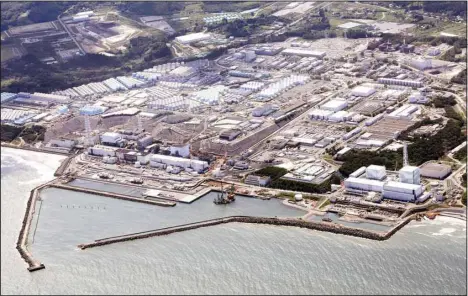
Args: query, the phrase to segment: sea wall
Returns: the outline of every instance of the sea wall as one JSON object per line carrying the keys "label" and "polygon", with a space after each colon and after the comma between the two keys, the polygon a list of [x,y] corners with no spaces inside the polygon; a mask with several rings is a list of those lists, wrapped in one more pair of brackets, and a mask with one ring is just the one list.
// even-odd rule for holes
{"label": "sea wall", "polygon": [[39,195],[40,190],[45,187],[49,185],[52,181],[45,184],[39,186],[35,188],[31,191],[30,196],[27,202],[25,213],[23,220],[21,229],[18,238],[16,245],[16,248],[22,257],[28,265],[28,269],[30,272],[38,270],[45,268],[45,266],[33,258],[32,254],[27,250],[27,242],[31,225],[32,220],[35,210],[36,201]]}
{"label": "sea wall", "polygon": [[38,148],[25,146],[20,147],[12,144],[7,143],[3,143],[2,142],[1,147],[4,147],[16,149],[31,151],[42,153],[59,155],[64,156],[68,155],[68,153],[57,151],[50,150],[46,150]]}
{"label": "sea wall", "polygon": [[59,176],[63,175],[64,171],[65,171],[72,160],[75,156],[75,155],[71,156],[70,156],[63,160],[60,165],[57,169],[54,174],[55,177],[59,177]]}
{"label": "sea wall", "polygon": [[112,198],[124,200],[144,203],[154,205],[169,207],[175,206],[176,204],[175,202],[165,201],[161,201],[151,200],[140,198],[130,196],[116,193],[101,191],[85,188],[80,187],[76,187],[63,184],[51,184],[50,187],[53,187],[68,190],[86,193],[92,194],[99,195]]}
{"label": "sea wall", "polygon": [[242,223],[263,224],[282,226],[290,226],[303,228],[352,236],[381,241],[388,239],[395,233],[410,221],[413,217],[409,217],[397,226],[387,233],[383,233],[349,227],[333,223],[323,222],[314,222],[297,219],[266,218],[262,217],[240,216],[231,216],[229,217],[215,219],[168,228],[160,229],[137,234],[131,234],[123,236],[105,239],[100,239],[88,244],[82,244],[77,247],[83,249],[101,246],[115,243],[171,234],[172,233],[186,231],[199,228],[234,222]]}

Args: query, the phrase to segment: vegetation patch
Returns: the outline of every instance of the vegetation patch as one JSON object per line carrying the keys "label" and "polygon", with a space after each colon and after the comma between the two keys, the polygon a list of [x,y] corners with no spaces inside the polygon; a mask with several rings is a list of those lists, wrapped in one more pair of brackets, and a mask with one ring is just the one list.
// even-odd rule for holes
{"label": "vegetation patch", "polygon": [[[430,137],[420,136],[415,137],[413,143],[408,146],[408,152],[409,162],[413,165],[420,165],[425,162],[431,160],[437,160],[451,150],[466,140],[466,136],[461,133],[462,123],[456,120],[450,119],[445,127],[435,135]],[[372,151],[358,150],[353,149],[338,159],[344,162],[339,170],[343,175],[347,176],[356,170],[363,166],[368,166],[372,164],[385,166],[390,169],[399,170],[402,166],[402,149],[395,151],[389,151],[385,150],[377,152]]]}

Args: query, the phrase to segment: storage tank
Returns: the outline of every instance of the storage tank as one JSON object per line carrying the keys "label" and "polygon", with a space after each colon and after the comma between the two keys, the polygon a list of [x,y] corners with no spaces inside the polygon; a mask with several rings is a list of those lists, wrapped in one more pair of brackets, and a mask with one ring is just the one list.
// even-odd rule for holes
{"label": "storage tank", "polygon": [[295,196],[295,200],[298,201],[302,201],[303,199],[303,198],[302,194],[296,194]]}

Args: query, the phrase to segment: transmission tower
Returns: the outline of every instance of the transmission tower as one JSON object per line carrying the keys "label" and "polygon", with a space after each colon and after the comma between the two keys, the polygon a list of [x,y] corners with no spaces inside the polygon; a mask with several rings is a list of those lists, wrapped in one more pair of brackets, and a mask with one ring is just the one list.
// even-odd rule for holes
{"label": "transmission tower", "polygon": [[143,131],[142,116],[140,115],[137,116],[138,124],[138,131],[142,132]]}
{"label": "transmission tower", "polygon": [[403,166],[407,166],[409,165],[408,160],[408,153],[407,148],[407,144],[405,141],[403,148]]}
{"label": "transmission tower", "polygon": [[91,146],[94,144],[92,139],[91,136],[91,131],[92,133],[91,127],[90,120],[88,115],[85,115],[84,119],[85,131],[85,141],[84,141],[85,146]]}

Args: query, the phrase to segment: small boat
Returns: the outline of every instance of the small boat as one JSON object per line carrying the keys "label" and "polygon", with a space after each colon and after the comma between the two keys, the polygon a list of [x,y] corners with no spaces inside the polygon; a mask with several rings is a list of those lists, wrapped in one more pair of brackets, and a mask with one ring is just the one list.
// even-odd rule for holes
{"label": "small boat", "polygon": [[229,193],[228,195],[224,189],[223,191],[222,184],[221,182],[221,192],[218,193],[216,198],[212,201],[216,204],[228,204],[234,201],[235,199],[232,193],[231,197],[229,197],[229,195]]}
{"label": "small boat", "polygon": [[327,222],[333,222],[333,220],[332,219],[328,217],[324,217],[323,219],[322,217],[322,221]]}

